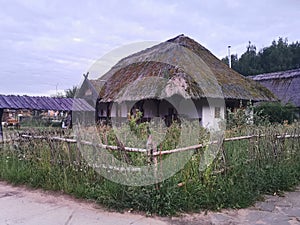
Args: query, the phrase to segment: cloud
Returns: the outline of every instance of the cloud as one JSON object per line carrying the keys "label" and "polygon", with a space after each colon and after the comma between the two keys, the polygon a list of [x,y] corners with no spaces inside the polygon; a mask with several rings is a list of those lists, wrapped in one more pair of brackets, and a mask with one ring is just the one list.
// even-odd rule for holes
{"label": "cloud", "polygon": [[[227,55],[227,46],[232,45],[231,52],[240,54],[244,51],[249,40],[259,48],[269,45],[273,39],[280,37],[288,37],[290,41],[299,40],[299,21],[297,17],[300,7],[299,2],[295,0],[277,1],[255,0],[250,2],[229,0],[217,0],[211,1],[197,0],[185,1],[181,0],[174,2],[166,1],[118,1],[114,0],[103,2],[94,0],[78,1],[13,0],[1,5],[0,18],[0,49],[1,85],[0,93],[12,93],[23,90],[27,92],[38,93],[53,89],[58,82],[63,90],[78,84],[82,78],[82,74],[87,72],[96,60],[104,56],[111,51],[124,45],[144,41],[164,41],[177,35],[183,33],[199,42],[220,58]],[[11,79],[18,80],[17,84],[11,85]]]}

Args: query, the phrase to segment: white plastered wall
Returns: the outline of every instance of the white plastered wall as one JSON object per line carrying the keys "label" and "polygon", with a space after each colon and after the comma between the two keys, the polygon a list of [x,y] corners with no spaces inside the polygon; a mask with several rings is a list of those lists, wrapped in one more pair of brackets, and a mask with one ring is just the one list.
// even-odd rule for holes
{"label": "white plastered wall", "polygon": [[[209,99],[207,102],[202,105],[202,121],[201,123],[203,127],[214,130],[220,130],[221,128],[221,123],[224,122],[225,118],[225,101],[223,100]],[[219,108],[220,116],[219,118],[215,118],[215,114],[216,108]]]}

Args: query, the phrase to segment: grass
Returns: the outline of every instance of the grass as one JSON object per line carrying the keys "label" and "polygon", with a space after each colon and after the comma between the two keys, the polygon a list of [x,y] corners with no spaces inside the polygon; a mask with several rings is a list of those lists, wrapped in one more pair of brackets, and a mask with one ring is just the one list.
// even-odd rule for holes
{"label": "grass", "polygon": [[[222,208],[237,208],[246,207],[252,204],[264,194],[273,194],[292,189],[295,185],[299,184],[300,172],[300,143],[299,138],[282,139],[278,140],[273,137],[287,133],[299,135],[300,131],[299,124],[285,126],[281,125],[263,126],[249,126],[225,132],[227,136],[236,136],[254,134],[266,134],[266,136],[256,139],[227,142],[223,144],[223,151],[207,169],[203,172],[198,171],[200,158],[203,150],[196,151],[183,168],[171,177],[157,184],[142,186],[128,186],[112,182],[94,171],[83,158],[76,145],[62,142],[53,142],[49,140],[31,140],[1,145],[0,156],[0,179],[16,184],[25,184],[32,187],[50,190],[59,190],[77,197],[93,200],[109,208],[120,211],[127,210],[142,211],[148,214],[167,215],[172,215],[183,212],[192,212],[207,209],[218,210]],[[191,129],[183,133],[184,137],[178,142],[178,128],[172,127],[173,131],[169,134],[161,145],[164,150],[183,145],[190,141],[189,136],[202,135],[197,142],[207,138],[202,131]],[[101,138],[103,143],[115,144],[115,133],[107,127],[101,127]],[[147,164],[147,156],[140,157],[135,153],[128,153],[132,160],[138,165]],[[127,142],[134,146],[138,139],[126,137]],[[43,135],[56,133],[50,130],[42,130]],[[115,153],[116,157],[120,157],[119,153]]]}

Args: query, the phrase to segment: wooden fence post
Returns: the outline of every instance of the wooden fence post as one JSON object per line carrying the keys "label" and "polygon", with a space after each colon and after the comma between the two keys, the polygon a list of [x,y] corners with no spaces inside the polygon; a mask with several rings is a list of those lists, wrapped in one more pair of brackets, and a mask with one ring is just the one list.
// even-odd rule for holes
{"label": "wooden fence post", "polygon": [[158,179],[158,167],[157,154],[156,156],[157,150],[157,146],[154,144],[156,143],[152,143],[152,159],[154,167],[154,174],[156,182],[157,185]]}
{"label": "wooden fence post", "polygon": [[147,161],[148,165],[150,165],[152,161],[153,155],[153,149],[152,136],[153,135],[149,134],[146,145],[147,153]]}
{"label": "wooden fence post", "polygon": [[151,165],[151,163],[154,167],[154,172],[155,180],[157,180],[157,173],[158,167],[157,169],[158,164],[157,159],[157,149],[156,145],[153,141],[152,136],[153,135],[149,134],[147,142],[147,151],[148,161],[148,165]]}

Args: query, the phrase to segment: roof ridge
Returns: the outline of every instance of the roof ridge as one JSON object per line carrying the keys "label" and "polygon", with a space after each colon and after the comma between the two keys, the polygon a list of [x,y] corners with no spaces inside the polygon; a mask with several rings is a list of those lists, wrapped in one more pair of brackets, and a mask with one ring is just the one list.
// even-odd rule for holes
{"label": "roof ridge", "polygon": [[300,68],[296,68],[298,69],[293,69],[284,71],[280,71],[268,73],[259,74],[251,76],[248,76],[248,78],[250,78],[254,80],[262,80],[273,79],[277,79],[290,78],[300,76]]}

